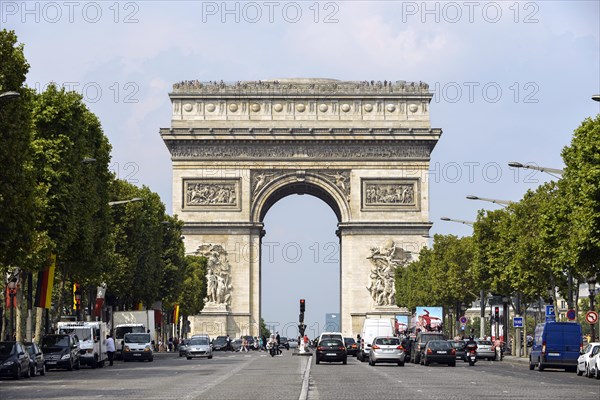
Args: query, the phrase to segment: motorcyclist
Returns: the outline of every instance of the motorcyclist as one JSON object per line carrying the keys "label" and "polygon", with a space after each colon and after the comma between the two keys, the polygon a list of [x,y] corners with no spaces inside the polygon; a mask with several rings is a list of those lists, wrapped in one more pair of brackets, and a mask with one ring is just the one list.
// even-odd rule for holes
{"label": "motorcyclist", "polygon": [[272,352],[275,352],[275,354],[279,354],[279,350],[278,345],[276,338],[274,334],[272,334],[268,342],[268,348],[272,355]]}
{"label": "motorcyclist", "polygon": [[474,340],[474,336],[471,335],[465,342],[464,348],[465,352],[465,357],[468,357],[470,351],[476,351],[478,347],[477,342]]}

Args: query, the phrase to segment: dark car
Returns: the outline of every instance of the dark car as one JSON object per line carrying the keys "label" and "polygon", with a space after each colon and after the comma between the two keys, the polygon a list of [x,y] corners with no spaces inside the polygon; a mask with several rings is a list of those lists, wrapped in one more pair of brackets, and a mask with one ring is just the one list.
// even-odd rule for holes
{"label": "dark car", "polygon": [[322,361],[331,362],[342,362],[343,364],[347,364],[347,353],[346,348],[343,342],[337,339],[324,339],[317,345],[316,354],[316,364],[318,364]]}
{"label": "dark car", "polygon": [[346,347],[347,353],[350,356],[356,357],[357,355],[358,350],[358,346],[354,338],[349,337],[345,337],[344,339],[344,343]]}
{"label": "dark car", "polygon": [[225,336],[216,336],[218,337],[214,338],[212,343],[213,351],[226,351],[227,349],[227,337]]}
{"label": "dark car", "polygon": [[422,355],[421,362],[422,365],[430,365],[431,363],[446,364],[453,367],[456,366],[456,352],[451,343],[446,340],[429,340],[426,345]]}
{"label": "dark car", "polygon": [[280,346],[279,344],[280,349],[283,348],[285,348],[286,350],[290,350],[289,341],[287,337],[280,337]]}
{"label": "dark car", "polygon": [[30,378],[30,357],[22,343],[14,341],[5,341],[0,343],[0,376],[6,376],[18,379],[23,376]]}
{"label": "dark car", "polygon": [[465,345],[465,341],[461,340],[449,340],[448,342],[451,344],[455,351],[455,358],[458,359],[462,360],[466,362],[467,361],[466,356]]}
{"label": "dark car", "polygon": [[41,375],[45,375],[45,361],[44,356],[41,350],[37,344],[32,342],[24,342],[23,344],[28,353],[30,357],[30,370],[31,376],[35,376],[39,373]]}
{"label": "dark car", "polygon": [[178,347],[179,355],[179,357],[181,357],[185,356],[190,340],[191,339],[183,339],[180,343]]}
{"label": "dark car", "polygon": [[419,332],[416,337],[415,341],[411,348],[411,361],[416,364],[420,363],[426,344],[431,340],[445,340],[445,336],[441,333],[433,332]]}
{"label": "dark car", "polygon": [[41,346],[45,359],[45,365],[46,369],[57,368],[65,368],[70,371],[74,369],[80,369],[80,357],[79,341],[76,335],[64,334],[50,334],[43,337]]}

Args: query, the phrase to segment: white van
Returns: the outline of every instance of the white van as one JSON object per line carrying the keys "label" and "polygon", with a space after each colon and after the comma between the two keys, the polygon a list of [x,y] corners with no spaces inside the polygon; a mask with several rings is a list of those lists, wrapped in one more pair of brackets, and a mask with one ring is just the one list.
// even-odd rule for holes
{"label": "white van", "polygon": [[369,318],[365,319],[361,333],[361,340],[359,344],[359,348],[357,358],[362,362],[366,361],[369,356],[369,352],[373,341],[375,337],[382,336],[392,337],[395,336],[395,332],[393,320],[390,318]]}

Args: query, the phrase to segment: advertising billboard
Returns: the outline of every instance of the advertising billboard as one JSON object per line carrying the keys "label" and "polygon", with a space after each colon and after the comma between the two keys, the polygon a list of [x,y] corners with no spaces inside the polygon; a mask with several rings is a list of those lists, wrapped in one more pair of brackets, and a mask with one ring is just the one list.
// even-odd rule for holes
{"label": "advertising billboard", "polygon": [[421,331],[440,332],[443,330],[443,307],[436,307],[420,306],[416,308],[416,313],[414,319],[414,325],[416,329]]}

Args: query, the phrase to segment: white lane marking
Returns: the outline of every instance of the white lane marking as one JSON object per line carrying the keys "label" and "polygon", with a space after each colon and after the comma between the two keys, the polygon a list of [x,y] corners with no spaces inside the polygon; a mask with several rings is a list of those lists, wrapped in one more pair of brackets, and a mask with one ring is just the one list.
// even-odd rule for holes
{"label": "white lane marking", "polygon": [[307,364],[304,373],[301,391],[299,396],[299,400],[307,400],[308,396],[309,382],[311,365],[312,363],[312,356],[309,356],[307,360]]}

